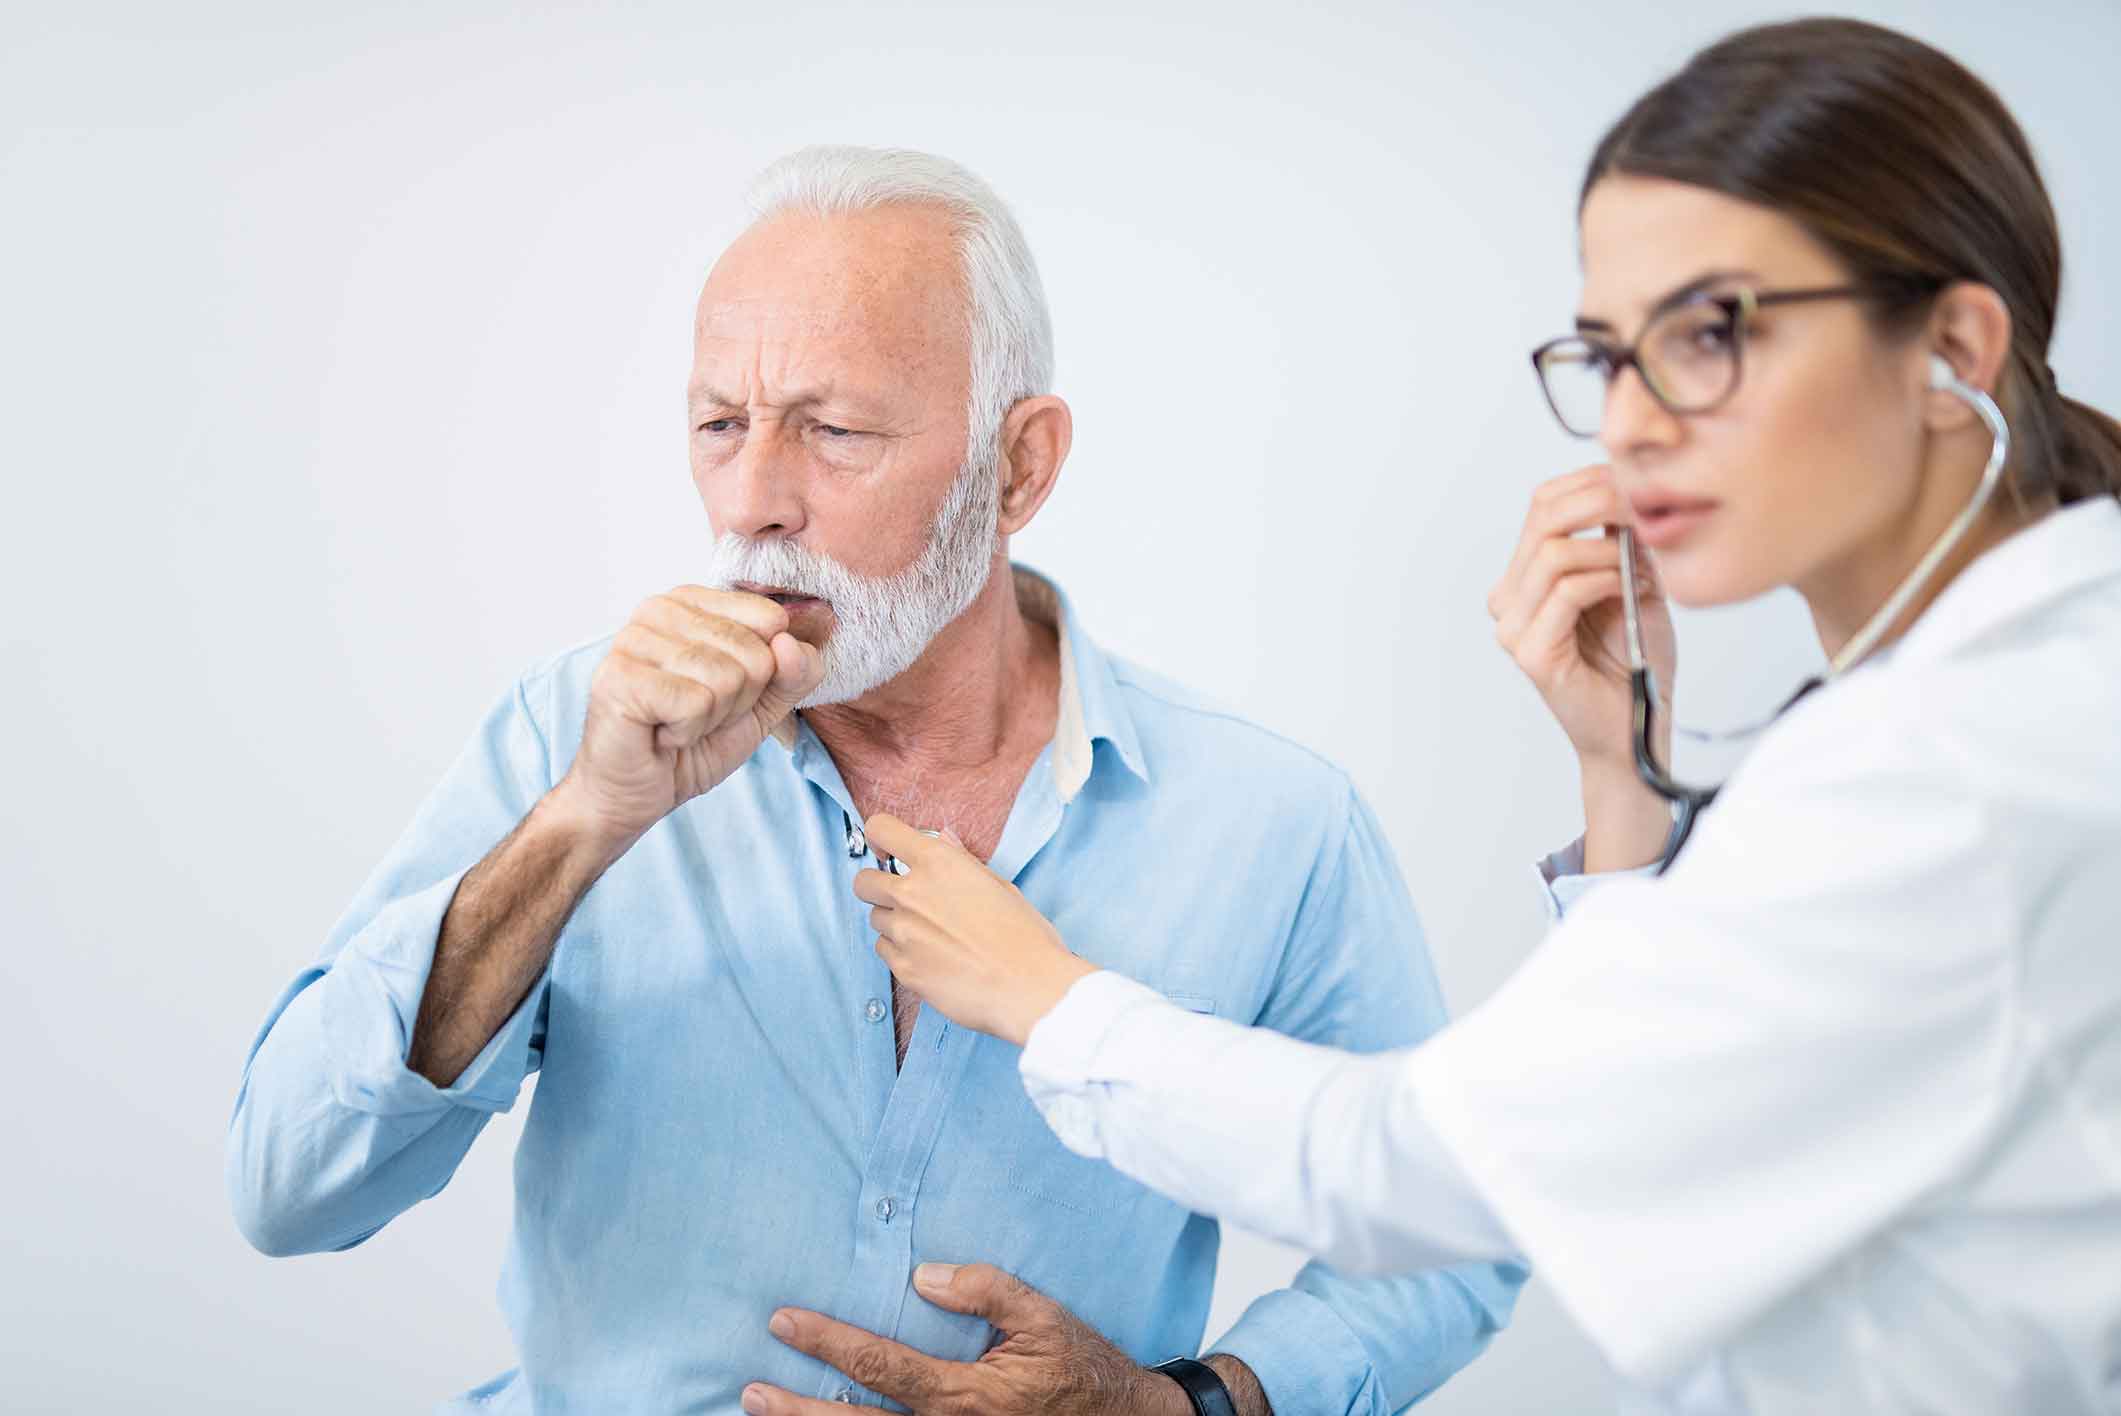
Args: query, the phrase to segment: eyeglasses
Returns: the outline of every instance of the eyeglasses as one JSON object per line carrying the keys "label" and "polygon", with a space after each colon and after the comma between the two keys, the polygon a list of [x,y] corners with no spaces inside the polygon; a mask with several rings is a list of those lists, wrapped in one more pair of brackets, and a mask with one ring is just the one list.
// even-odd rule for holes
{"label": "eyeglasses", "polygon": [[1549,407],[1566,432],[1585,439],[1599,436],[1611,386],[1627,368],[1635,367],[1653,398],[1668,411],[1680,415],[1710,412],[1732,398],[1740,384],[1746,332],[1759,310],[1776,305],[1844,298],[1880,298],[1887,293],[1867,286],[1844,286],[1765,292],[1742,288],[1727,292],[1688,292],[1653,311],[1632,346],[1616,346],[1591,335],[1575,334],[1551,340],[1533,351],[1531,358]]}

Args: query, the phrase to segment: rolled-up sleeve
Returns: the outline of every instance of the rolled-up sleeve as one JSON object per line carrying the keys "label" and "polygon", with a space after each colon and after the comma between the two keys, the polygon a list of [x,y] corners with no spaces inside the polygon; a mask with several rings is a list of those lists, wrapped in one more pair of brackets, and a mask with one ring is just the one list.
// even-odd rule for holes
{"label": "rolled-up sleeve", "polygon": [[226,1160],[227,1185],[239,1227],[260,1251],[277,1255],[345,1248],[366,1239],[402,1210],[442,1189],[491,1114],[508,1109],[541,1057],[546,985],[542,979],[460,1076],[441,1088],[405,1065],[441,926],[462,876],[525,816],[552,781],[549,757],[524,681],[495,707],[330,933],[320,957],[282,992],[253,1041],[231,1123]]}

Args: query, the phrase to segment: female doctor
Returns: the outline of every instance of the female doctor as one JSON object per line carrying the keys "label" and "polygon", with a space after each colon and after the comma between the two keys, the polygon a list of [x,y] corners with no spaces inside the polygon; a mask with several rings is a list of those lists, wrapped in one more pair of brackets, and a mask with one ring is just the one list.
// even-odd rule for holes
{"label": "female doctor", "polygon": [[[1609,1359],[1634,1410],[2068,1414],[2121,1408],[2121,428],[2058,392],[2045,360],[2061,279],[2055,219],[2024,136],[1992,92],[1948,57],[1899,34],[1852,22],[1814,21],[1750,30],[1715,44],[1633,106],[1595,150],[1579,206],[1584,285],[1576,332],[1535,355],[1553,410],[1571,430],[1601,438],[1611,462],[1543,487],[1490,611],[1582,758],[1590,870],[1662,864],[1588,888],[1516,976],[1482,1007],[1413,1051],[1358,1057],[1192,1014],[1070,952],[1043,918],[957,846],[880,817],[868,835],[909,871],[861,875],[884,957],[906,985],[958,1021],[1023,1045],[1022,1077],[1059,1137],[1171,1197],[1366,1272],[1526,1255]],[[1788,584],[1808,602],[1830,669],[1767,729],[1713,807],[1671,780],[1659,679],[1672,677],[1659,589],[1688,606],[1736,602]]]}

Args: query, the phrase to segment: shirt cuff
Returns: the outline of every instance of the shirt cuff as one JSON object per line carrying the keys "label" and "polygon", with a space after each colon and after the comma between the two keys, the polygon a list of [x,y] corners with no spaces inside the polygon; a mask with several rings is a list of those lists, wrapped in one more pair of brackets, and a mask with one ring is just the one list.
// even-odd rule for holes
{"label": "shirt cuff", "polygon": [[1094,1080],[1097,1053],[1121,1017],[1139,1007],[1170,1004],[1152,989],[1112,971],[1100,970],[1078,979],[1030,1032],[1018,1065],[1027,1093],[1059,1140],[1074,1153],[1100,1159],[1105,1153],[1093,1109],[1084,1096],[1097,1084]]}
{"label": "shirt cuff", "polygon": [[1241,1359],[1260,1383],[1275,1416],[1339,1416],[1373,1409],[1371,1396],[1378,1380],[1367,1349],[1339,1313],[1318,1296],[1292,1287],[1267,1293],[1253,1303],[1224,1337],[1208,1350]]}
{"label": "shirt cuff", "polygon": [[349,1108],[385,1117],[464,1106],[491,1112],[508,1111],[529,1071],[540,988],[536,987],[450,1087],[440,1088],[405,1065],[442,924],[464,872],[458,872],[419,892],[394,901],[348,942],[314,986],[322,990],[321,1023],[335,1100]]}
{"label": "shirt cuff", "polygon": [[1585,841],[1580,835],[1575,841],[1543,858],[1536,863],[1544,912],[1550,924],[1557,923],[1586,896],[1604,884],[1614,880],[1653,875],[1657,867],[1655,863],[1628,870],[1585,874]]}

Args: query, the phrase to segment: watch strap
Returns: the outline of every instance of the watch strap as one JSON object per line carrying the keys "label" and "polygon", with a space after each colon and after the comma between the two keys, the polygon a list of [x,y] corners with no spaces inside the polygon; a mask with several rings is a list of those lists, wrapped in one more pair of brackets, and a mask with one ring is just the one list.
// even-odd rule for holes
{"label": "watch strap", "polygon": [[1189,1358],[1175,1358],[1150,1368],[1177,1382],[1186,1392],[1197,1416],[1236,1416],[1235,1403],[1223,1381],[1213,1369],[1200,1361]]}

